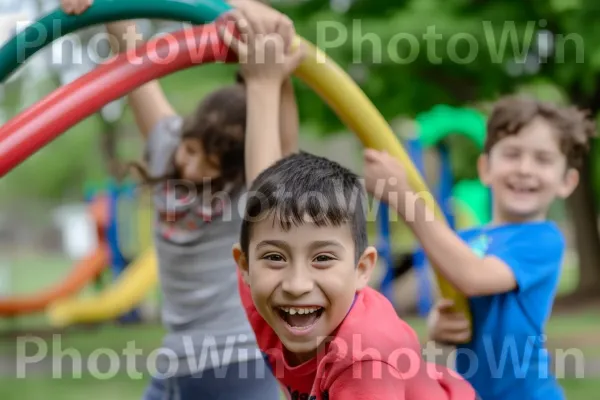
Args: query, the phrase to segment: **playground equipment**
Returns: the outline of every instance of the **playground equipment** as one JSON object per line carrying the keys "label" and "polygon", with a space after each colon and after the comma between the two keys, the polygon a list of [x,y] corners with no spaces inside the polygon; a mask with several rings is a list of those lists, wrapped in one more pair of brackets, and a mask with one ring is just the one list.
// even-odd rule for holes
{"label": "playground equipment", "polygon": [[[96,322],[116,319],[124,323],[133,323],[141,321],[141,312],[136,308],[144,299],[145,295],[157,285],[158,280],[156,263],[153,252],[149,250],[132,262],[123,253],[123,237],[136,238],[141,241],[140,234],[143,229],[136,233],[132,227],[139,224],[141,228],[146,221],[130,221],[136,217],[130,215],[126,218],[130,220],[126,222],[119,215],[118,209],[124,207],[124,201],[131,203],[140,208],[137,188],[131,183],[118,184],[111,180],[107,183],[95,185],[87,190],[86,197],[92,199],[99,193],[104,193],[108,200],[109,220],[106,231],[106,235],[110,251],[110,270],[114,284],[100,290],[96,296],[81,299],[76,297],[60,299],[50,305],[47,311],[47,316],[51,326],[62,327],[77,323]],[[138,219],[145,218],[138,210]],[[131,247],[140,247],[133,244],[129,243]]]}
{"label": "playground equipment", "polygon": [[108,224],[108,199],[104,197],[97,197],[90,205],[90,212],[94,220],[97,229],[98,245],[96,250],[75,265],[65,280],[53,287],[32,295],[0,298],[0,316],[7,317],[13,317],[24,314],[29,314],[43,311],[52,303],[58,299],[74,295],[99,276],[109,263],[110,252],[106,237],[104,233]]}
{"label": "playground equipment", "polygon": [[[127,63],[127,55],[118,55],[115,59],[73,82],[59,89],[0,128],[0,177],[5,174],[25,159],[75,124],[95,112],[109,102],[121,97],[140,85],[168,74],[204,62],[235,62],[234,55],[218,40],[215,23],[177,32],[168,40],[152,40],[141,46],[142,63]],[[126,2],[107,0],[97,0],[84,15],[74,17],[57,10],[44,17],[9,41],[0,51],[0,80],[5,79],[16,67],[15,54],[23,61],[56,38],[57,30],[49,29],[55,20],[60,21],[63,35],[90,25],[131,18],[160,18],[203,24],[214,20],[221,14],[229,10],[230,6],[221,1],[145,0],[130,0]],[[326,101],[344,123],[355,132],[364,145],[376,149],[385,149],[406,167],[410,185],[417,191],[426,191],[427,187],[385,120],[361,90],[343,70],[322,52],[298,36],[295,43],[303,42],[307,49],[307,57],[294,73]],[[457,309],[468,312],[468,302],[447,282],[438,275],[439,288],[445,297],[454,299]],[[434,211],[437,218],[444,218],[436,202],[428,202],[427,206]],[[32,43],[38,37],[36,33],[41,27],[49,34]],[[169,62],[163,61],[169,56]]]}
{"label": "playground equipment", "polygon": [[[108,223],[106,229],[106,236],[110,253],[110,261],[109,265],[113,280],[118,279],[130,262],[129,257],[124,256],[123,248],[133,246],[126,246],[122,238],[128,238],[130,243],[137,236],[134,230],[128,229],[134,224],[126,220],[119,215],[119,209],[125,205],[126,201],[135,202],[136,193],[135,186],[132,182],[127,182],[120,184],[111,179],[107,183],[94,185],[86,189],[86,198],[88,201],[92,200],[100,193],[106,195],[108,206]],[[133,308],[117,318],[119,321],[125,323],[139,322],[141,319],[139,310]],[[130,220],[134,219],[134,215],[130,215],[126,218]]]}
{"label": "playground equipment", "polygon": [[[481,152],[483,149],[486,132],[486,120],[483,114],[473,109],[465,108],[456,108],[445,105],[438,105],[431,110],[417,115],[417,122],[419,129],[419,133],[416,151],[422,151],[418,148],[419,144],[425,150],[436,146],[442,159],[441,183],[438,195],[442,203],[442,208],[452,226],[458,229],[463,229],[473,225],[479,225],[488,223],[491,217],[491,200],[490,191],[478,180],[461,180],[456,183],[450,167],[449,152],[443,143],[444,139],[453,134],[461,135],[471,140]],[[459,215],[466,212],[469,216],[463,216],[462,220],[458,221],[449,214]],[[458,222],[466,224],[461,226]]]}
{"label": "playground equipment", "polygon": [[149,249],[125,269],[113,285],[107,288],[97,296],[83,299],[66,299],[55,302],[48,310],[48,319],[52,325],[60,327],[76,323],[103,321],[113,319],[121,315],[127,315],[135,307],[143,301],[145,296],[158,284],[158,270],[157,263],[153,249]]}
{"label": "playground equipment", "polygon": [[[405,145],[412,161],[420,173],[424,176],[424,167],[423,154],[425,150],[436,147],[440,158],[439,182],[434,194],[450,226],[454,229],[460,230],[488,223],[491,215],[491,197],[488,189],[478,180],[461,180],[457,182],[452,172],[449,155],[449,149],[443,144],[443,140],[453,134],[462,135],[472,140],[482,152],[486,132],[485,117],[475,110],[464,108],[456,108],[444,105],[438,105],[429,111],[421,113],[416,117],[417,131],[414,136],[406,140]],[[417,308],[420,315],[426,315],[432,306],[433,297],[427,260],[423,249],[419,248],[412,253],[412,265],[417,274],[418,290]],[[390,254],[389,215],[386,207],[382,207],[383,211],[379,217],[381,247],[386,255],[387,265],[386,273],[380,285],[382,292],[393,302],[392,287],[395,274]]]}

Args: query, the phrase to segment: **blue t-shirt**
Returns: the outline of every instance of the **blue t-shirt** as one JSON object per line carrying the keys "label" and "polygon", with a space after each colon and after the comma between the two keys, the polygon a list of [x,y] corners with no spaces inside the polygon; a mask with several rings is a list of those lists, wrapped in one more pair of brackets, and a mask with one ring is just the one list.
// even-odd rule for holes
{"label": "blue t-shirt", "polygon": [[480,256],[496,256],[512,269],[519,288],[509,292],[495,295],[474,297],[469,299],[473,320],[472,342],[457,347],[456,366],[458,372],[470,382],[483,400],[517,399],[522,400],[561,400],[565,398],[561,388],[550,372],[550,358],[545,347],[545,325],[550,315],[559,280],[562,260],[565,248],[563,235],[555,224],[550,222],[536,222],[521,224],[509,224],[496,227],[481,227],[461,232],[460,237]]}

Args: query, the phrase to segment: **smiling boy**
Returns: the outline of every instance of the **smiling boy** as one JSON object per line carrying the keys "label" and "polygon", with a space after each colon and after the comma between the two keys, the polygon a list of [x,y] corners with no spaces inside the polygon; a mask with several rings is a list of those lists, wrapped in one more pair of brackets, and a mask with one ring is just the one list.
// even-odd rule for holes
{"label": "smiling boy", "polygon": [[419,340],[414,331],[400,319],[387,299],[367,284],[377,258],[376,250],[367,243],[364,189],[357,176],[333,161],[307,154],[298,154],[284,158],[258,175],[251,188],[241,232],[240,245],[234,249],[234,257],[240,269],[243,281],[240,285],[241,297],[261,348],[275,376],[287,390],[292,399],[322,400],[327,399],[401,400],[422,399],[475,399],[474,391],[465,381],[441,366],[426,364],[422,358]]}
{"label": "smiling boy", "polygon": [[[553,200],[567,198],[576,187],[579,179],[578,168],[595,132],[595,126],[584,113],[574,108],[564,108],[523,97],[506,97],[496,104],[489,118],[484,152],[479,160],[478,170],[481,181],[491,188],[493,199],[493,219],[490,225],[476,228],[457,234],[442,222],[427,220],[423,203],[417,202],[413,211],[403,202],[411,193],[403,168],[390,156],[373,150],[366,153],[366,181],[369,191],[386,200],[402,215],[419,240],[433,265],[452,284],[469,299],[473,320],[472,332],[466,316],[451,312],[451,303],[442,299],[431,316],[431,335],[434,340],[458,345],[456,368],[471,383],[483,400],[499,400],[509,398],[528,400],[563,400],[564,396],[560,387],[551,375],[549,357],[545,348],[545,326],[550,314],[559,279],[566,242],[558,227],[546,219]],[[388,181],[393,177],[398,184],[388,184],[383,193],[376,193],[377,182]]]}
{"label": "smiling boy", "polygon": [[296,154],[283,158],[277,120],[281,82],[291,71],[296,54],[285,44],[286,54],[277,54],[277,46],[266,44],[277,42],[276,28],[255,27],[240,23],[240,14],[231,13],[246,41],[239,41],[222,30],[222,37],[244,62],[240,66],[247,88],[246,183],[249,188],[239,242],[233,249],[233,256],[239,268],[239,288],[242,301],[260,347],[274,374],[293,400],[353,399],[358,400],[470,400],[476,398],[473,389],[461,377],[442,367],[427,364],[423,361],[418,337],[408,325],[398,318],[389,300],[366,285],[377,260],[377,251],[367,243],[365,200],[365,192],[356,175],[331,160],[306,154]]}

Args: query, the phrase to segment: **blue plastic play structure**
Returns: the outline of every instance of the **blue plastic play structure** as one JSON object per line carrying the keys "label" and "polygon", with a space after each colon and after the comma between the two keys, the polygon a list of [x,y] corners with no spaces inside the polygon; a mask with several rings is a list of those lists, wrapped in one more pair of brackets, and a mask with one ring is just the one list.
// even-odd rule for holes
{"label": "blue plastic play structure", "polygon": [[[137,193],[135,184],[128,182],[120,184],[113,180],[109,180],[108,182],[96,185],[90,185],[85,191],[85,196],[86,202],[90,202],[97,196],[101,194],[107,195],[109,199],[109,225],[107,229],[107,236],[110,252],[110,270],[112,274],[112,279],[116,280],[129,264],[131,260],[124,256],[121,243],[123,243],[120,237],[125,236],[133,237],[131,234],[121,235],[123,226],[123,222],[119,222],[118,211],[121,200],[135,201]],[[135,323],[141,321],[140,313],[138,309],[134,309],[118,318],[118,321],[122,323]]]}
{"label": "blue plastic play structure", "polygon": [[[423,154],[425,149],[435,147],[440,157],[439,184],[431,190],[450,225],[454,230],[465,226],[457,227],[455,211],[458,207],[463,213],[467,213],[472,225],[487,224],[491,215],[491,197],[488,190],[478,181],[466,181],[456,182],[451,167],[449,151],[443,143],[443,139],[452,134],[459,134],[472,139],[482,150],[485,137],[485,117],[480,113],[471,109],[456,108],[440,105],[427,112],[417,115],[418,135],[405,141],[404,145],[411,159],[421,176],[425,176]],[[393,282],[395,278],[395,266],[393,260],[390,231],[389,208],[384,204],[380,204],[378,219],[379,242],[378,249],[386,266],[386,272],[380,285],[380,290],[394,305],[393,292]],[[427,259],[424,252],[420,247],[412,252],[412,266],[417,274],[418,290],[417,309],[421,316],[427,315],[434,301]]]}
{"label": "blue plastic play structure", "polygon": [[377,221],[378,225],[379,241],[377,247],[378,254],[386,266],[386,273],[380,286],[380,292],[386,296],[389,300],[393,302],[392,284],[394,277],[394,263],[392,251],[389,218],[390,214],[389,206],[384,203],[380,203],[379,205]]}
{"label": "blue plastic play structure", "polygon": [[[381,204],[379,209],[378,222],[379,241],[378,251],[386,266],[386,272],[380,285],[380,291],[394,304],[392,292],[395,275],[390,233],[389,208],[386,204]],[[448,151],[443,147],[440,151],[441,162],[439,186],[432,190],[435,197],[450,225],[454,228],[454,218],[451,208],[452,189],[454,178],[451,170]],[[419,248],[412,253],[412,264],[417,274],[418,290],[418,296],[417,307],[420,315],[426,315],[431,307],[433,302],[431,286],[427,266],[427,259],[423,250]],[[409,139],[404,144],[406,150],[419,173],[424,177],[423,147],[419,139]]]}

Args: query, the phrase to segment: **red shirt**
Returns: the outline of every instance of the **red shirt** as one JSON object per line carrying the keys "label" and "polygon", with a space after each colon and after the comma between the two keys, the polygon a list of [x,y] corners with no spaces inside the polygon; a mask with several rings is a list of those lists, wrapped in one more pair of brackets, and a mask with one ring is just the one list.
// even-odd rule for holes
{"label": "red shirt", "polygon": [[475,399],[475,393],[471,386],[456,373],[438,365],[428,364],[422,359],[420,343],[414,330],[398,317],[390,302],[382,295],[370,287],[358,292],[350,312],[332,335],[333,339],[319,355],[301,365],[292,367],[285,361],[282,343],[272,329],[260,315],[253,304],[249,289],[239,276],[240,297],[257,338],[259,347],[265,356],[273,373],[284,388],[290,400],[334,400],[468,400]]}

